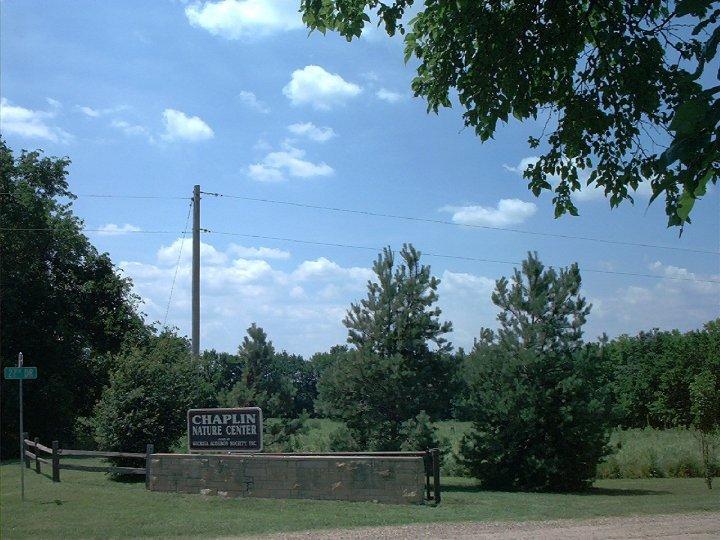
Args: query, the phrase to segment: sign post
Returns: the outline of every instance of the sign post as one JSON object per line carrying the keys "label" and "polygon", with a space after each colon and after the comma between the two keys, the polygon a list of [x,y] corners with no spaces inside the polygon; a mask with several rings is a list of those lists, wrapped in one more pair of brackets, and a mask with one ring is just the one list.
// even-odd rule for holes
{"label": "sign post", "polygon": [[19,439],[20,461],[21,495],[21,501],[24,501],[24,453],[24,437],[23,414],[23,380],[28,379],[37,379],[37,367],[23,367],[23,355],[21,351],[18,355],[18,367],[6,367],[4,370],[4,376],[6,380],[19,380]]}
{"label": "sign post", "polygon": [[242,452],[257,453],[262,451],[263,443],[263,423],[262,410],[258,407],[244,407],[242,408],[223,408],[193,409],[189,410],[187,415],[188,429],[188,447],[190,452]]}

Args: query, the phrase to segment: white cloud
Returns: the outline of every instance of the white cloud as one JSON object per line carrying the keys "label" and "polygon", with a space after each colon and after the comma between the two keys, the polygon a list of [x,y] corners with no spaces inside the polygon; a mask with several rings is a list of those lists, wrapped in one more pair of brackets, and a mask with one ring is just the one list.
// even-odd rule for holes
{"label": "white cloud", "polygon": [[[175,265],[180,255],[182,262],[191,262],[191,253],[192,243],[191,239],[186,237],[185,239],[179,238],[174,241],[168,246],[161,246],[157,252],[157,259],[160,264],[166,265],[170,264]],[[212,245],[201,241],[200,246],[200,254],[203,264],[214,265],[224,264],[229,260],[228,256],[224,253],[219,251]]]}
{"label": "white cloud", "polygon": [[146,127],[140,125],[132,124],[124,120],[114,120],[110,123],[111,127],[112,127],[121,131],[126,135],[132,136],[136,135],[140,135],[145,136],[152,140],[153,138],[149,131]]}
{"label": "white cloud", "polygon": [[344,104],[347,100],[359,95],[363,91],[359,85],[345,81],[340,75],[330,73],[318,65],[309,65],[301,69],[295,70],[292,74],[290,82],[283,88],[283,92],[293,105],[310,105],[319,110],[328,110],[336,106]]}
{"label": "white cloud", "polygon": [[[225,251],[204,242],[201,254],[201,271],[202,347],[216,347],[222,350],[235,350],[249,325],[254,321],[265,328],[277,347],[307,354],[344,342],[348,333],[341,322],[350,303],[364,296],[367,278],[372,275],[369,268],[345,267],[325,258],[304,261],[285,270],[272,266],[276,264],[287,265],[287,259],[263,260],[253,257],[271,252],[287,253],[275,248],[229,246]],[[173,243],[158,250],[156,262],[124,261],[120,264],[126,274],[133,279],[134,289],[143,300],[142,308],[150,321],[163,319],[181,240],[177,238]],[[190,328],[190,241],[186,238],[170,311],[169,324],[176,325],[186,334]],[[242,252],[249,257],[237,258]]]}
{"label": "white cloud", "polygon": [[51,107],[55,109],[59,109],[63,107],[62,106],[61,102],[55,99],[50,97],[45,97],[46,101]]}
{"label": "white cloud", "polygon": [[266,114],[270,112],[270,110],[264,102],[260,101],[254,93],[250,91],[243,90],[239,92],[238,97],[241,102],[248,107],[257,111],[261,113]]}
{"label": "white cloud", "polygon": [[293,0],[222,0],[215,2],[195,2],[185,8],[185,14],[191,25],[202,28],[214,35],[229,39],[265,36],[284,31],[302,28],[303,26],[297,3]]}
{"label": "white cloud", "polygon": [[316,142],[325,142],[336,136],[335,131],[330,127],[319,127],[310,122],[303,123],[296,123],[288,126],[288,130],[292,133],[299,136],[304,136]]}
{"label": "white cloud", "polygon": [[404,98],[403,94],[388,90],[384,88],[380,88],[376,93],[376,98],[380,99],[389,103],[394,103],[398,102]]}
{"label": "white cloud", "polygon": [[98,232],[98,235],[103,236],[114,236],[123,235],[134,232],[142,230],[138,227],[127,223],[121,226],[113,223],[108,223],[108,224],[101,226]]}
{"label": "white cloud", "polygon": [[188,116],[184,112],[172,109],[166,109],[163,113],[163,117],[165,125],[165,132],[162,137],[168,141],[182,140],[194,142],[210,139],[214,137],[214,132],[199,116]]}
{"label": "white cloud", "polygon": [[286,180],[286,177],[280,169],[275,169],[261,163],[253,164],[248,167],[247,174],[254,180],[262,182],[278,182]]}
{"label": "white cloud", "polygon": [[470,225],[504,226],[522,223],[531,217],[536,213],[537,208],[535,204],[531,202],[526,202],[516,199],[501,199],[495,207],[489,207],[476,205],[462,206],[447,206],[441,209],[441,211],[452,212],[452,221],[459,224]]}
{"label": "white cloud", "polygon": [[304,159],[305,151],[286,144],[283,150],[268,153],[261,162],[249,166],[247,172],[252,179],[265,182],[273,182],[285,180],[288,176],[300,178],[323,177],[333,175],[335,170],[324,162],[316,163]]}
{"label": "white cloud", "polygon": [[231,244],[228,249],[228,253],[242,258],[255,259],[287,259],[291,256],[290,252],[275,248],[263,247],[247,247],[234,244]]}
{"label": "white cloud", "polygon": [[[717,317],[720,304],[720,283],[711,283],[710,281],[720,282],[720,274],[710,275],[702,275],[692,272],[686,268],[655,261],[647,266],[654,275],[672,279],[658,279],[655,283],[645,278],[638,284],[619,287],[608,294],[592,294],[593,309],[589,321],[585,339],[592,339],[605,332],[612,336],[622,333],[632,334],[653,328],[670,329],[677,328],[683,331],[701,327],[704,323]],[[708,280],[708,281],[687,281],[689,280]]]}
{"label": "white cloud", "polygon": [[3,96],[0,100],[0,130],[5,134],[12,134],[29,139],[44,139],[53,142],[67,142],[73,138],[70,134],[58,127],[50,125],[47,121],[56,117],[56,111],[41,111],[33,110],[12,104]]}
{"label": "white cloud", "polygon": [[86,106],[79,106],[79,110],[84,114],[87,116],[95,118],[100,116],[100,111]]}

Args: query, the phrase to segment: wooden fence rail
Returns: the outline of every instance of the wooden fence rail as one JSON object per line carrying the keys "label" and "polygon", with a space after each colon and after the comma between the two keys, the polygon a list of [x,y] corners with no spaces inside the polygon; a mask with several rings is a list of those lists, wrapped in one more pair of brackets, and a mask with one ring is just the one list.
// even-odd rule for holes
{"label": "wooden fence rail", "polygon": [[[24,432],[23,437],[23,454],[26,467],[30,468],[33,461],[36,474],[41,472],[41,463],[52,467],[52,482],[60,482],[60,470],[72,470],[94,472],[105,472],[121,474],[145,475],[147,484],[150,461],[150,457],[154,450],[152,444],[147,444],[146,453],[78,450],[72,449],[60,449],[58,441],[52,441],[52,447],[43,446],[36,437],[33,441]],[[114,458],[118,457],[125,458],[141,459],[145,461],[145,467],[98,466],[94,466],[66,463],[61,463],[61,458],[68,456],[96,457],[105,458]],[[40,452],[51,455],[49,459],[40,457]],[[30,452],[29,447],[35,450]]]}

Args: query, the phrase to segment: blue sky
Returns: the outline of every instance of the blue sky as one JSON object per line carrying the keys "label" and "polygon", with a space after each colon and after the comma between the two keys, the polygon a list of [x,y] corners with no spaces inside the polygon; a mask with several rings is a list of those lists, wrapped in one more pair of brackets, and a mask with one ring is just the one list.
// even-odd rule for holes
{"label": "blue sky", "polygon": [[[334,35],[308,34],[296,13],[296,1],[249,0],[214,2],[41,2],[4,0],[1,5],[2,135],[14,150],[43,148],[47,154],[71,157],[69,184],[74,193],[190,197],[194,183],[206,191],[565,235],[585,236],[717,251],[720,238],[720,205],[716,187],[695,207],[694,222],[679,239],[677,230],[666,230],[663,204],[648,205],[643,189],[633,205],[611,210],[606,200],[589,191],[577,198],[581,216],[553,219],[549,195],[534,199],[518,171],[534,156],[526,141],[542,127],[514,122],[499,128],[494,140],[483,144],[463,124],[459,107],[428,116],[424,102],[410,95],[413,66],[402,63],[402,43],[373,29],[352,44]],[[307,355],[346,340],[341,319],[350,302],[363,297],[374,251],[210,234],[203,235],[202,347],[234,351],[251,321],[264,326],[278,347]],[[581,268],[711,280],[720,279],[718,254],[612,245],[475,228],[402,221],[233,199],[203,198],[203,227],[215,231],[374,247],[412,242],[423,252],[517,262],[534,249],[549,266],[579,262]],[[150,322],[164,319],[189,202],[181,199],[106,199],[79,196],[74,208],[88,228],[105,230],[88,234],[134,282]],[[651,328],[695,328],[720,313],[720,286],[709,283],[585,272],[583,290],[595,306],[587,327],[587,338]],[[435,274],[442,279],[440,294],[445,316],[454,322],[453,343],[468,347],[481,326],[495,326],[490,296],[494,280],[513,271],[511,264],[428,257]],[[167,322],[189,333],[189,241],[185,242]],[[168,230],[169,234],[141,234],[133,230]]]}

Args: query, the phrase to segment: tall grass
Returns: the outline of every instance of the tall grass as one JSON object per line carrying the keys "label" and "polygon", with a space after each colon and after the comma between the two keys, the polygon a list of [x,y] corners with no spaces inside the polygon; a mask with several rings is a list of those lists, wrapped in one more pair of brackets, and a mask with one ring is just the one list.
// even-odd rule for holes
{"label": "tall grass", "polygon": [[[613,452],[598,467],[598,478],[624,478],[629,479],[652,478],[703,477],[703,469],[698,439],[694,431],[680,428],[663,430],[646,428],[642,429],[616,430],[611,434],[610,445]],[[457,456],[461,438],[471,426],[471,422],[444,421],[436,423],[439,437],[447,439],[453,452],[444,459],[443,474],[450,476],[463,476],[465,472],[458,462]],[[296,451],[330,451],[329,442],[330,433],[340,426],[341,422],[325,419],[311,419],[308,424],[309,432],[296,438]],[[720,444],[714,444],[715,476],[720,476]]]}
{"label": "tall grass", "polygon": [[[661,430],[646,428],[644,429],[615,430],[611,436],[610,445],[616,451],[598,466],[598,478],[648,478],[671,477],[703,477],[703,467],[697,435],[694,431],[680,428]],[[720,446],[714,444],[714,476],[720,475]]]}

